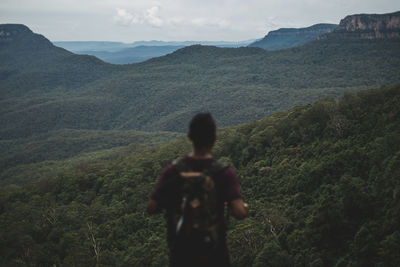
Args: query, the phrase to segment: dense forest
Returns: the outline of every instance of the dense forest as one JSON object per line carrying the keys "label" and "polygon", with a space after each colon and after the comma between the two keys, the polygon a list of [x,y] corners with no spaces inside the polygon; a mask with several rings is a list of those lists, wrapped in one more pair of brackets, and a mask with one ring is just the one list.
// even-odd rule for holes
{"label": "dense forest", "polygon": [[[127,65],[114,65],[105,63],[94,57],[77,55],[55,46],[43,36],[34,33],[23,25],[2,24],[0,30],[9,34],[0,37],[0,141],[0,184],[21,183],[46,174],[50,176],[54,174],[53,168],[47,167],[50,163],[54,166],[73,166],[81,161],[90,162],[98,158],[105,158],[118,153],[119,147],[128,152],[130,143],[158,143],[177,135],[160,131],[184,132],[188,121],[195,112],[210,110],[221,126],[236,125],[265,117],[279,110],[285,110],[297,105],[303,105],[324,97],[338,97],[343,93],[400,82],[400,38],[367,40],[359,38],[356,32],[343,36],[343,31],[326,34],[326,38],[308,43],[300,47],[269,52],[259,48],[222,48],[198,45],[183,48],[170,55],[153,59],[143,63]],[[152,136],[137,132],[132,131],[154,131]],[[149,140],[156,136],[161,138],[156,142]],[[70,164],[62,163],[69,157]]]}
{"label": "dense forest", "polygon": [[[230,219],[228,236],[233,266],[400,266],[400,234],[400,85],[343,94],[339,99],[323,98],[312,104],[295,107],[249,123],[233,127],[220,128],[213,156],[233,166],[237,170],[245,199],[251,206],[249,218],[239,222]],[[135,150],[95,162],[81,164],[51,177],[43,177],[23,185],[10,185],[2,187],[0,195],[0,266],[165,266],[167,261],[164,220],[162,216],[150,217],[145,214],[144,207],[160,171],[175,158],[182,156],[190,150],[190,145],[184,136],[170,143],[148,147],[139,147]]]}
{"label": "dense forest", "polygon": [[55,46],[43,36],[34,33],[26,26],[14,24],[0,24],[0,182],[0,266],[166,266],[168,256],[163,215],[151,217],[145,213],[145,205],[159,174],[172,160],[183,156],[192,149],[185,135],[187,123],[195,112],[210,111],[219,125],[214,157],[237,169],[245,201],[250,204],[250,217],[242,221],[229,220],[228,238],[233,266],[400,266],[400,57],[399,12],[381,15],[355,15],[346,17],[335,30],[301,46],[274,51],[253,47],[229,48],[195,45],[180,49],[171,54],[136,64],[112,65],[91,56],[77,55]]}
{"label": "dense forest", "polygon": [[0,186],[12,183],[15,184],[20,184],[28,182],[44,176],[53,176],[63,169],[72,167],[83,162],[90,162],[109,158],[117,154],[129,153],[143,146],[150,146],[168,142],[182,135],[178,133],[164,132],[142,132],[130,130],[122,131],[111,130],[107,131],[93,130],[85,130],[63,129],[32,136],[33,137],[8,140],[0,140],[0,182]]}
{"label": "dense forest", "polygon": [[31,135],[62,129],[169,131],[185,132],[185,123],[195,112],[209,110],[223,126],[232,126],[268,116],[277,111],[312,102],[322,97],[339,97],[343,92],[400,83],[400,39],[380,39],[370,40],[335,37],[335,33],[330,33],[331,38],[317,40],[300,47],[275,51],[266,51],[260,48],[249,47],[237,48],[220,48],[209,46],[192,46],[181,49],[169,55],[137,64],[123,65],[110,65],[90,56],[76,55],[54,46],[46,38],[15,26],[20,32],[13,40],[0,42],[0,124],[5,126],[0,129],[0,139],[26,138]]}

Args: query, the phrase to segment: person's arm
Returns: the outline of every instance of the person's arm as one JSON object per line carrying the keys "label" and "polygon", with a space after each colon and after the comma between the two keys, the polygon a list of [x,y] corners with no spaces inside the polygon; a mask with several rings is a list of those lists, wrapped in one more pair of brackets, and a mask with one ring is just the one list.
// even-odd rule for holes
{"label": "person's arm", "polygon": [[237,219],[241,220],[247,217],[249,209],[248,204],[244,202],[242,196],[236,172],[232,168],[228,167],[224,172],[224,176],[227,181],[227,196],[228,210],[231,215]]}
{"label": "person's arm", "polygon": [[160,210],[157,203],[154,199],[150,199],[148,202],[146,210],[147,210],[147,213],[151,215],[156,214],[161,212],[161,208]]}
{"label": "person's arm", "polygon": [[163,170],[157,182],[153,191],[147,204],[146,210],[149,215],[158,214],[156,213],[161,213],[163,208],[165,205],[165,187],[166,177],[168,177],[172,175],[174,175],[174,169],[172,165],[169,165]]}
{"label": "person's arm", "polygon": [[241,220],[247,217],[249,209],[248,204],[244,202],[242,198],[238,198],[234,200],[232,200],[229,204],[229,208],[230,214],[234,216],[236,219]]}

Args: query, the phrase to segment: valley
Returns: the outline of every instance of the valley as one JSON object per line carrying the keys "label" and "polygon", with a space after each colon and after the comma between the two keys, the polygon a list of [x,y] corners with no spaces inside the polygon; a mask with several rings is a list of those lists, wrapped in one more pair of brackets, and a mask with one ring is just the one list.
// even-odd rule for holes
{"label": "valley", "polygon": [[[241,221],[230,220],[227,232],[233,266],[399,266],[400,173],[400,11],[388,14],[351,15],[341,20],[338,26],[307,42],[292,47],[271,51],[258,47],[225,48],[208,45],[194,45],[182,47],[169,54],[139,63],[118,65],[107,63],[93,56],[76,54],[54,45],[45,37],[20,24],[0,24],[0,31],[0,256],[0,266],[165,266],[169,260],[163,216],[148,217],[144,212],[146,203],[159,174],[166,165],[192,150],[185,134],[189,119],[198,112],[212,112],[218,127],[214,157],[234,167],[238,174],[244,198],[251,207],[248,219]],[[104,43],[103,47],[122,44]]]}

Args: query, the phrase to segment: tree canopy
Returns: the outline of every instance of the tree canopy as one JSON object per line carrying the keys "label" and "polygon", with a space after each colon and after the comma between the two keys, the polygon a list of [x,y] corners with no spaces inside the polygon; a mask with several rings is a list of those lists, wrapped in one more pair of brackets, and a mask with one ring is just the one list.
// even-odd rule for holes
{"label": "tree canopy", "polygon": [[[250,218],[239,222],[231,220],[228,235],[229,245],[233,266],[399,266],[400,188],[400,85],[376,89],[362,90],[356,94],[346,93],[339,100],[325,98],[311,104],[275,113],[271,116],[235,127],[220,128],[214,152],[215,157],[228,163],[237,170],[245,200],[250,204]],[[116,157],[83,164],[54,176],[41,178],[24,185],[9,185],[2,188],[0,196],[0,261],[3,266],[165,266],[167,262],[167,250],[165,238],[165,224],[162,216],[149,217],[144,214],[145,204],[161,170],[175,158],[182,156],[190,150],[190,143],[183,136],[168,144],[142,148]]]}

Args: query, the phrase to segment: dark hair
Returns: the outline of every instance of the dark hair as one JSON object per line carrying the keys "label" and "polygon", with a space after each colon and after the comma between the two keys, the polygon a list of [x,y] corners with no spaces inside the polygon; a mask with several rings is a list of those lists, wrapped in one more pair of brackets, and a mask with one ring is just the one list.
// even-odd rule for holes
{"label": "dark hair", "polygon": [[200,148],[209,147],[213,145],[215,141],[216,137],[216,125],[210,113],[200,113],[195,115],[190,122],[188,135],[191,140],[196,148]]}

